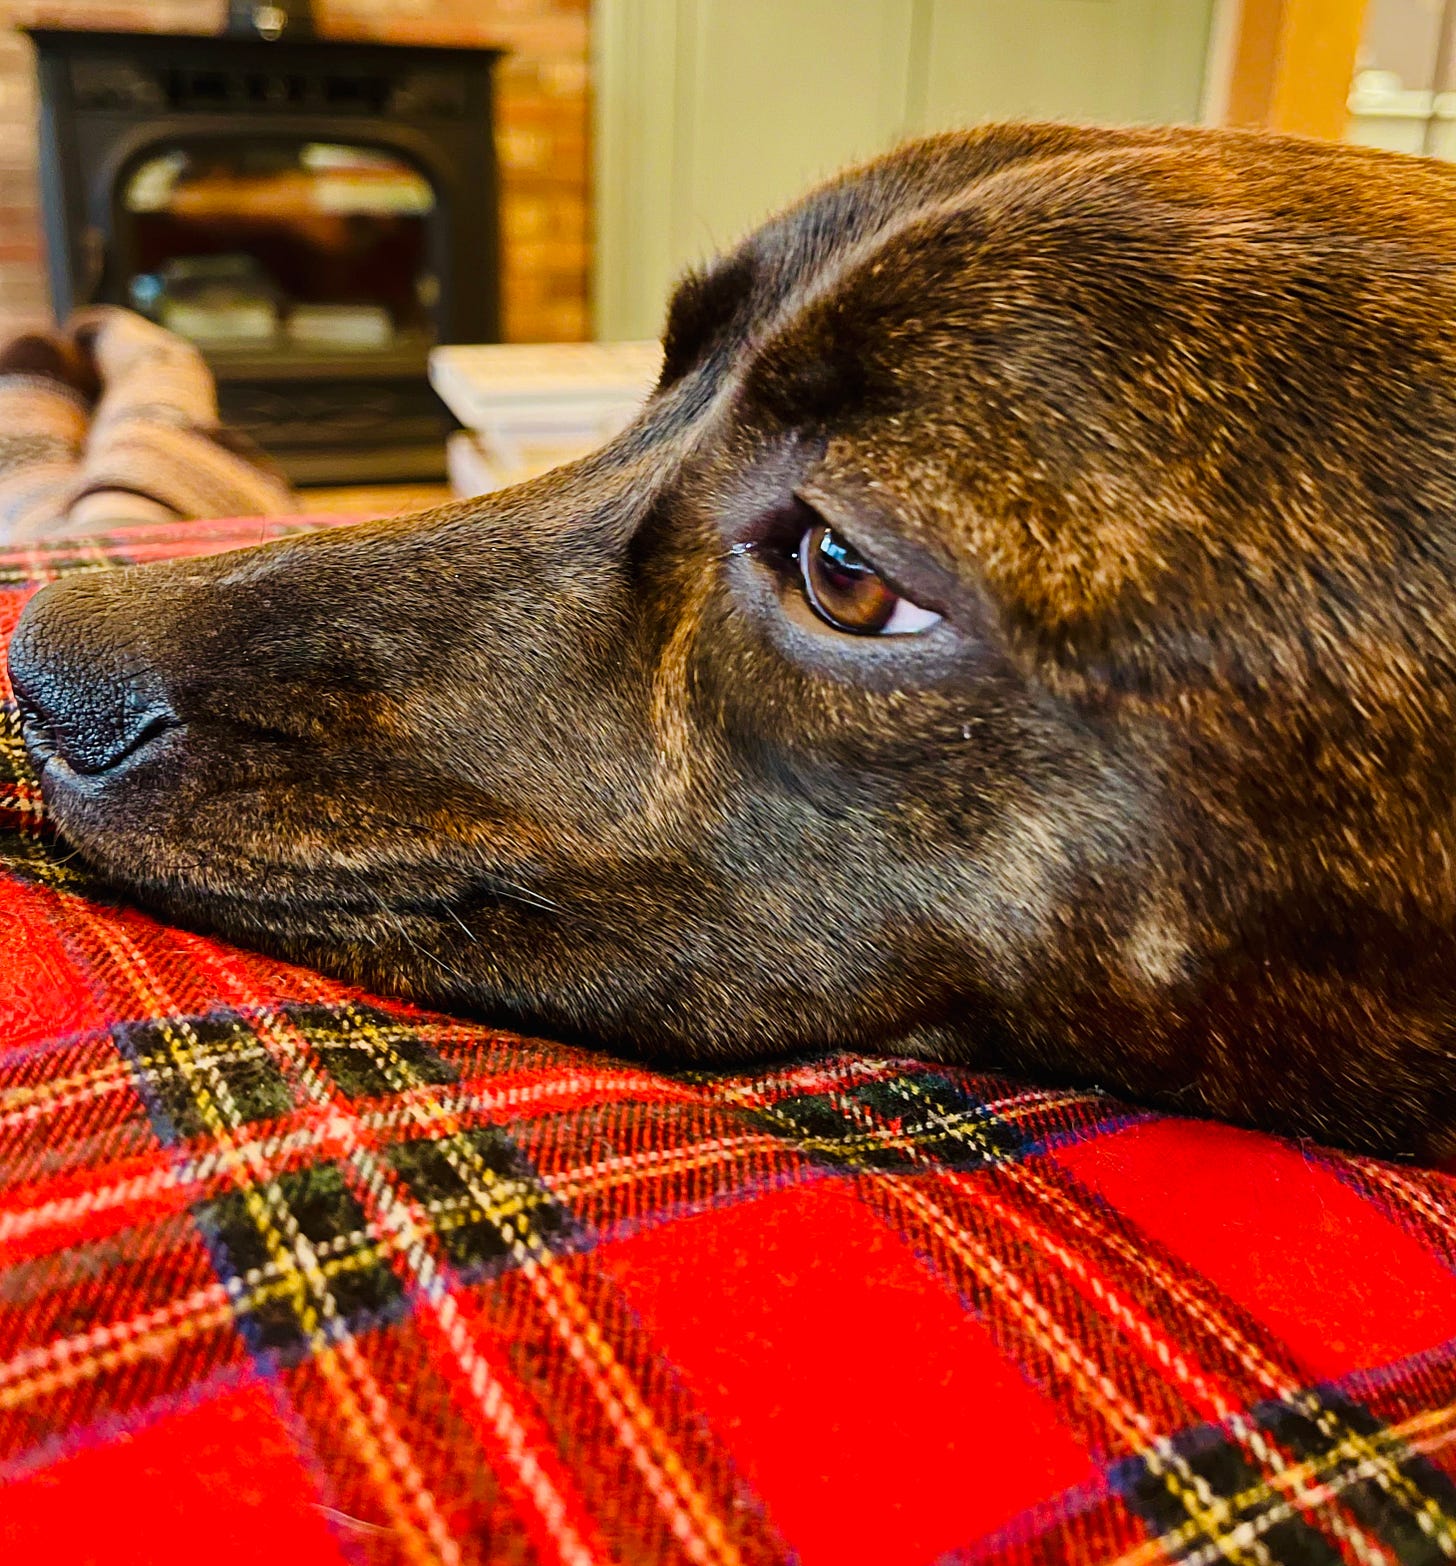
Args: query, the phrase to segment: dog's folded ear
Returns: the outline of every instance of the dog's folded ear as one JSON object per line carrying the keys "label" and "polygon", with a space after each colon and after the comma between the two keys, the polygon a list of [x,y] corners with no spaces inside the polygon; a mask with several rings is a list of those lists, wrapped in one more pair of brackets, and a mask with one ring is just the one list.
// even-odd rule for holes
{"label": "dog's folded ear", "polygon": [[705,268],[691,271],[682,278],[673,293],[663,334],[664,359],[658,389],[664,390],[683,378],[694,365],[710,357],[713,351],[731,340],[735,325],[741,327],[750,309],[756,272],[752,256],[743,252]]}

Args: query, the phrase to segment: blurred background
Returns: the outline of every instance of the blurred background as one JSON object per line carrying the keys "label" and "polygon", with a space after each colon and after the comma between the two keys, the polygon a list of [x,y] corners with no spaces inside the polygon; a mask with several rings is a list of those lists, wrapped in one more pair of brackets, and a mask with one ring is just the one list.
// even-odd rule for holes
{"label": "blurred background", "polygon": [[[424,379],[433,349],[455,343],[553,344],[655,337],[673,278],[829,172],[917,133],[1005,116],[1245,124],[1456,158],[1456,0],[593,0],[316,0],[312,5],[219,0],[0,0],[0,335],[45,322],[90,299],[126,304],[198,343],[220,379],[226,416],[255,432],[303,482],[430,478],[439,470],[439,406]],[[544,376],[549,357],[516,369]]]}
{"label": "blurred background", "polygon": [[592,8],[596,225],[594,321],[605,336],[655,331],[665,286],[684,264],[712,252],[824,173],[911,135],[1003,117],[1040,117],[1107,122],[1197,122],[1253,126],[1456,158],[1456,0],[752,0],[618,0]]}

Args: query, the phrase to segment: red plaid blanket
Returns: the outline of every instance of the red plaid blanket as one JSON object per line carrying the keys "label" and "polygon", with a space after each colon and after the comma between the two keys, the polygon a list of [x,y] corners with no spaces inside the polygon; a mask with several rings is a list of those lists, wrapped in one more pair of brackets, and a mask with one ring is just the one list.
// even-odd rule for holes
{"label": "red plaid blanket", "polygon": [[[894,1563],[1435,1561],[1456,1554],[1456,1180],[905,1059],[818,1057],[747,1075],[670,1074],[413,1010],[89,899],[82,873],[48,838],[7,705],[0,766],[0,1561],[113,1566],[245,1562]],[[7,633],[33,579],[128,559],[250,542],[286,523],[137,533],[0,561],[0,633]]]}

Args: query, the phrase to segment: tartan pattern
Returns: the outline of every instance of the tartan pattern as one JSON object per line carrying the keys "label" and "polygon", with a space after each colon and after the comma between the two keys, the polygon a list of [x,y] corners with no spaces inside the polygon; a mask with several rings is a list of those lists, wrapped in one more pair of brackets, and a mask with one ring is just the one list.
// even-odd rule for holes
{"label": "tartan pattern", "polygon": [[[157,924],[106,897],[50,838],[7,704],[0,742],[0,1559],[50,1562],[258,1561],[740,1563],[1213,1562],[1426,1562],[1456,1556],[1456,1179],[915,1061],[830,1055],[733,1075],[660,1072],[371,998],[331,980]],[[32,584],[59,572],[256,541],[290,523],[139,530],[0,560],[0,637]]]}

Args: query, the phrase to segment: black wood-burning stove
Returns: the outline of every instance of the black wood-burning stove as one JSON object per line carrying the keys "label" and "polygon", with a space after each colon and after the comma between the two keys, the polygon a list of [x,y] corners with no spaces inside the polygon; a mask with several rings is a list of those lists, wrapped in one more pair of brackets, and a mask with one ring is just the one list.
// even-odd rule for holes
{"label": "black wood-burning stove", "polygon": [[62,319],[76,305],[98,301],[129,305],[198,342],[217,376],[224,419],[247,430],[299,482],[361,482],[439,476],[449,419],[425,380],[427,353],[437,343],[498,339],[497,181],[490,75],[498,52],[484,49],[395,46],[318,39],[284,6],[234,4],[232,30],[218,37],[36,29],[42,104],[41,179],[53,303]]}

